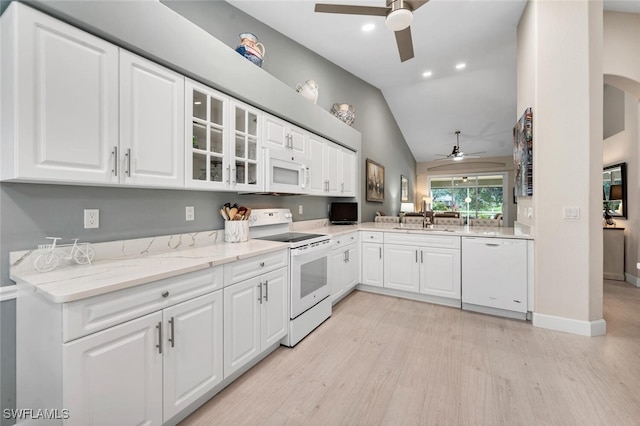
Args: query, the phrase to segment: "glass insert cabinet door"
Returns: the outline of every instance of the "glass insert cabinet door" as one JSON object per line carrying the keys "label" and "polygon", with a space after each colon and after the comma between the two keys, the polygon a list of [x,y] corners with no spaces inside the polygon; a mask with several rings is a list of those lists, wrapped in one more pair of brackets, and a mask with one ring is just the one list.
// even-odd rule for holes
{"label": "glass insert cabinet door", "polygon": [[227,140],[229,132],[229,122],[228,113],[230,100],[228,96],[195,82],[187,80],[186,85],[185,95],[186,163],[185,181],[187,187],[224,189],[229,188],[231,180],[231,167],[229,150]]}
{"label": "glass insert cabinet door", "polygon": [[262,183],[260,180],[261,154],[259,142],[262,116],[262,112],[250,106],[232,99],[231,104],[231,127],[233,130],[233,137],[231,149],[232,187],[239,190],[256,191]]}

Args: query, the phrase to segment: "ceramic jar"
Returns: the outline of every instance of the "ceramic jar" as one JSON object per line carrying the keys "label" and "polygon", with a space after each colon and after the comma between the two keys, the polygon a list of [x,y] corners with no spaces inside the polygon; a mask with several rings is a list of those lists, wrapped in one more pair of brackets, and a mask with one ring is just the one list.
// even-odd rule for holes
{"label": "ceramic jar", "polygon": [[265,53],[265,48],[263,44],[259,42],[257,37],[254,34],[246,32],[248,33],[240,33],[240,45],[236,46],[236,51],[248,59],[253,63],[260,67],[262,66],[263,60]]}
{"label": "ceramic jar", "polygon": [[230,220],[225,222],[224,235],[225,242],[235,243],[248,241],[249,237],[249,220]]}
{"label": "ceramic jar", "polygon": [[331,113],[336,117],[347,124],[347,125],[351,126],[355,120],[355,107],[351,105],[344,103],[335,103],[331,109]]}
{"label": "ceramic jar", "polygon": [[298,93],[299,93],[308,100],[316,104],[318,97],[318,87],[317,83],[313,80],[308,80],[303,84],[297,84],[296,88]]}

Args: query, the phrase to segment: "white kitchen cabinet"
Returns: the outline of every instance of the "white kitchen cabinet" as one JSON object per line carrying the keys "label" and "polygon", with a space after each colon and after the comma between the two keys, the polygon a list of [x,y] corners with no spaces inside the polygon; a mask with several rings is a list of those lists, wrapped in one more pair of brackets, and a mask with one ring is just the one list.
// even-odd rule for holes
{"label": "white kitchen cabinet", "polygon": [[[159,425],[163,424],[162,399],[163,369],[163,357],[159,350],[161,344],[160,327],[162,323],[162,312],[156,312],[63,345],[62,351],[63,391],[62,404],[58,406],[69,410],[69,417],[63,424],[80,426],[89,425],[138,424]],[[41,379],[41,386],[45,388],[49,386],[46,377],[55,371],[49,371]]]}
{"label": "white kitchen cabinet", "polygon": [[428,235],[393,233],[385,233],[384,238],[384,287],[432,296],[434,301],[449,304],[453,301],[457,305],[461,298],[461,260],[460,237],[435,235]]}
{"label": "white kitchen cabinet", "polygon": [[20,360],[17,364],[17,402],[21,408],[38,407],[63,407],[69,410],[69,418],[59,423],[67,425],[108,424],[162,424],[212,390],[223,378],[223,266],[211,268],[62,304],[50,302],[38,293],[24,288],[25,295],[20,297],[17,313],[17,331],[20,336],[32,336],[20,339],[15,348]]}
{"label": "white kitchen cabinet", "polygon": [[260,129],[263,112],[197,82],[187,79],[185,85],[185,184],[186,188],[231,191],[261,191],[264,183],[262,179],[261,136]]}
{"label": "white kitchen cabinet", "polygon": [[355,197],[356,185],[356,156],[355,152],[341,146],[340,155],[341,156],[340,163],[341,168],[340,179],[341,177],[340,186],[340,195],[346,197]]}
{"label": "white kitchen cabinet", "polygon": [[120,144],[113,146],[112,153],[114,163],[114,173],[121,184],[149,187],[181,188],[184,184],[184,151],[182,142],[184,133],[184,77],[166,68],[126,51],[121,50],[120,57]]}
{"label": "white kitchen cabinet", "polygon": [[387,288],[406,291],[415,293],[419,292],[420,280],[419,247],[390,244],[384,244],[384,287]]}
{"label": "white kitchen cabinet", "polygon": [[308,143],[307,137],[309,133],[302,129],[285,121],[271,115],[265,114],[264,124],[265,130],[264,146],[267,148],[289,150],[298,157],[309,158]]}
{"label": "white kitchen cabinet", "polygon": [[384,280],[384,265],[383,252],[384,248],[383,241],[383,234],[379,232],[362,231],[361,234],[361,283],[373,286],[382,287]]}
{"label": "white kitchen cabinet", "polygon": [[430,295],[460,300],[461,296],[461,253],[459,249],[442,248],[432,247],[420,247],[420,293]]}
{"label": "white kitchen cabinet", "polygon": [[260,189],[263,163],[261,156],[260,139],[260,126],[263,112],[239,101],[231,99],[230,107],[231,111],[230,116],[230,129],[234,129],[231,138],[229,151],[231,155],[231,189],[239,191],[256,191]]}
{"label": "white kitchen cabinet", "polygon": [[287,268],[281,268],[224,288],[224,378],[228,377],[255,358],[262,352],[277,342],[288,333],[288,276]]}
{"label": "white kitchen cabinet", "polygon": [[163,390],[164,420],[170,419],[222,381],[223,377],[223,291],[216,291],[211,293],[168,308],[163,311],[164,336],[163,345]]}
{"label": "white kitchen cabinet", "polygon": [[329,257],[328,280],[331,286],[331,296],[333,302],[341,298],[353,288],[358,283],[359,261],[358,236],[357,232],[347,234],[334,238],[332,250]]}
{"label": "white kitchen cabinet", "polygon": [[2,65],[2,180],[104,184],[112,181],[112,148],[118,145],[118,68],[119,54],[116,46],[39,12],[18,2],[9,6],[1,18],[3,38]]}
{"label": "white kitchen cabinet", "polygon": [[351,197],[355,196],[355,180],[356,156],[354,152],[339,145],[315,135],[309,135],[309,142],[310,161],[309,180],[310,195],[337,196]]}

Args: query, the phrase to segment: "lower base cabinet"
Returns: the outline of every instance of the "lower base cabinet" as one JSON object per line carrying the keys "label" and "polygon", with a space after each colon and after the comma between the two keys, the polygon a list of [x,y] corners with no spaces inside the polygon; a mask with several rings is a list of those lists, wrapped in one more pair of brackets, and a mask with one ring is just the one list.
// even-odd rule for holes
{"label": "lower base cabinet", "polygon": [[70,425],[88,425],[138,424],[159,425],[171,418],[222,381],[222,334],[223,330],[222,289],[182,303],[71,342],[63,345],[63,369],[66,373],[63,382],[63,406],[69,410],[69,419],[64,423]]}
{"label": "lower base cabinet", "polygon": [[357,233],[351,233],[339,237],[335,239],[333,248],[329,256],[328,271],[328,279],[331,286],[331,294],[332,302],[340,298],[358,283],[359,264],[358,241]]}
{"label": "lower base cabinet", "polygon": [[262,352],[280,341],[288,332],[288,268],[282,268],[229,286],[224,288],[224,378],[228,377],[252,360]]}

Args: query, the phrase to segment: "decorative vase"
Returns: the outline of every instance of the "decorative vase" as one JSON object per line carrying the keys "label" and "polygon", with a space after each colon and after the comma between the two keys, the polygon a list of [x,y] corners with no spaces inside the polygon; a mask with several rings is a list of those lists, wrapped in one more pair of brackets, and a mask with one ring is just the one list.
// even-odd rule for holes
{"label": "decorative vase", "polygon": [[335,103],[331,109],[331,113],[340,120],[344,122],[348,125],[351,126],[355,120],[355,107],[349,104],[343,103]]}
{"label": "decorative vase", "polygon": [[313,80],[308,80],[303,84],[297,84],[296,88],[298,93],[299,93],[308,100],[316,104],[318,97],[318,87],[317,83]]}
{"label": "decorative vase", "polygon": [[236,48],[236,52],[242,55],[256,65],[260,67],[262,66],[263,60],[265,53],[265,48],[263,44],[259,42],[257,37],[254,34],[246,32],[248,33],[242,33],[239,35],[241,40],[240,44]]}

